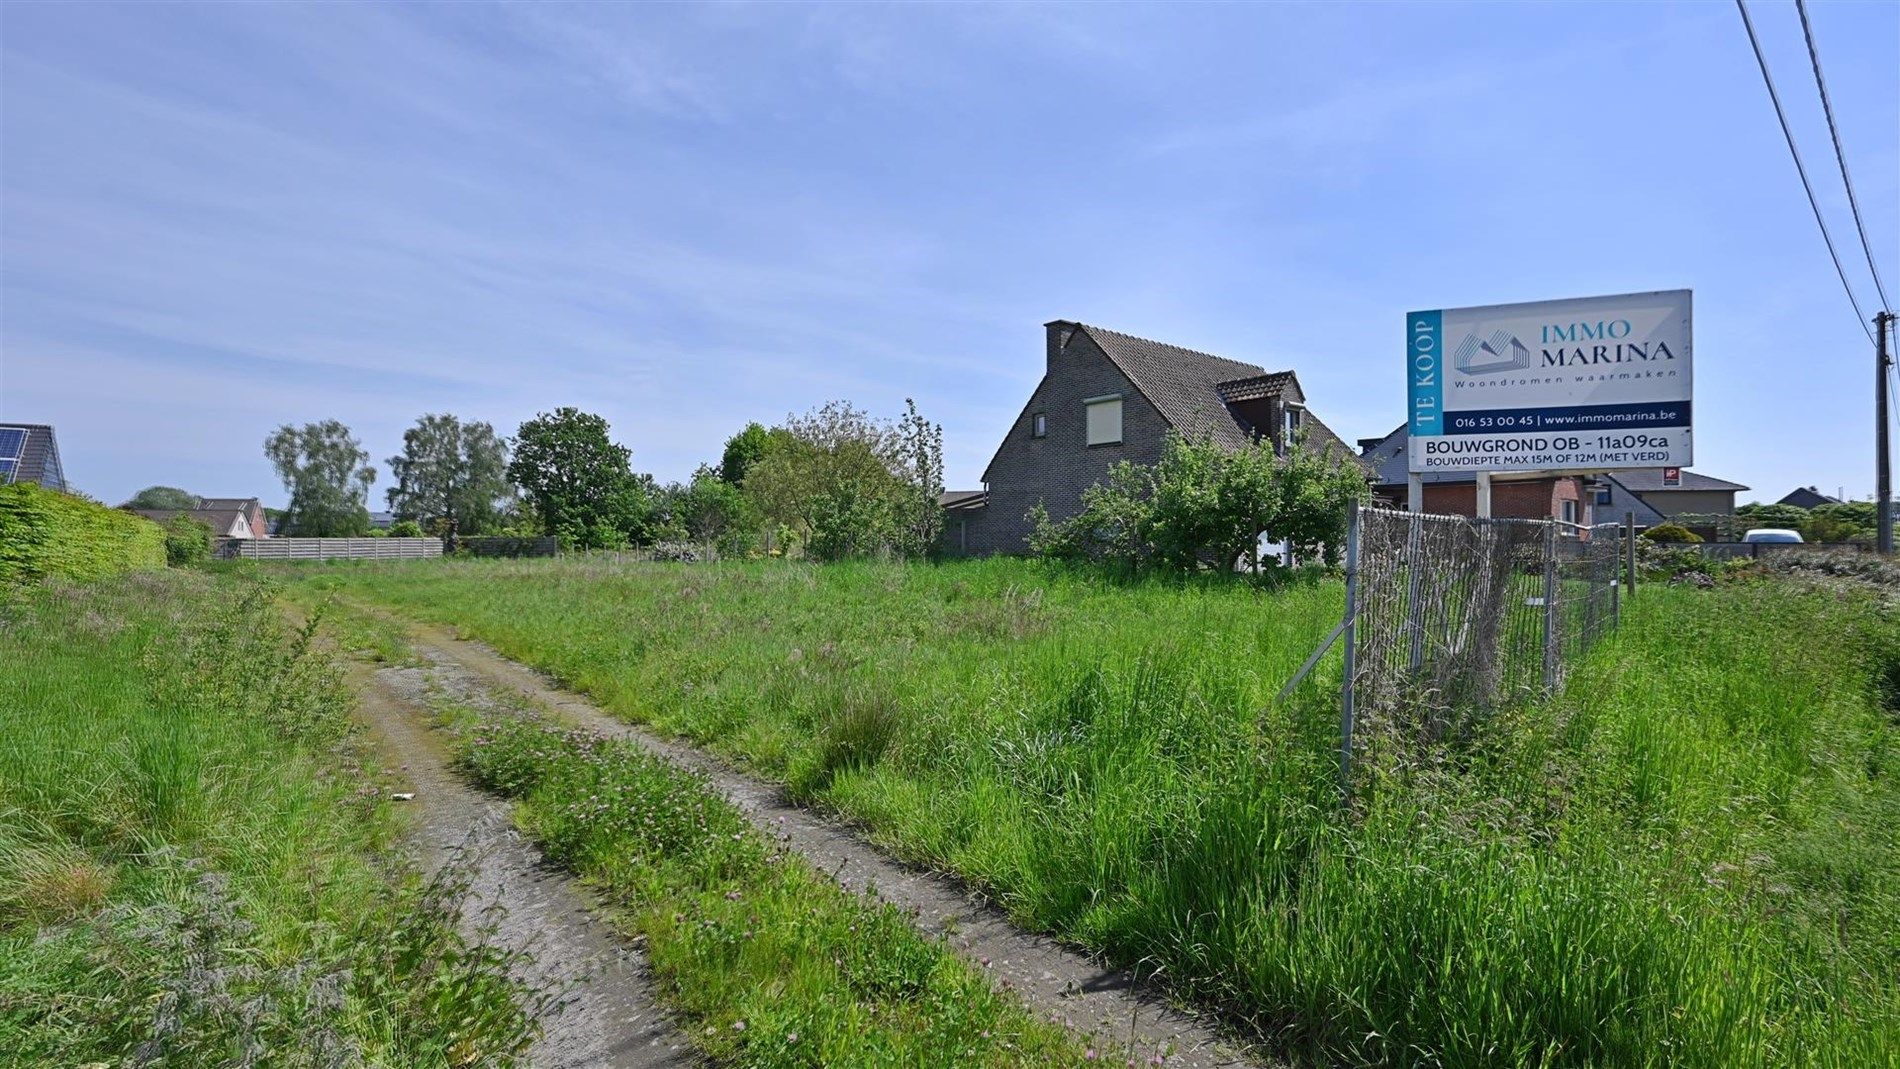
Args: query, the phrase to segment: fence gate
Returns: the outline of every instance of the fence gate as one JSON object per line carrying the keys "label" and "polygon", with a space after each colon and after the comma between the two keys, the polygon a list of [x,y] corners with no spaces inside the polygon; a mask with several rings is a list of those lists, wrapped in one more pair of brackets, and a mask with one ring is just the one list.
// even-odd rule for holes
{"label": "fence gate", "polygon": [[1561,685],[1567,664],[1616,624],[1620,608],[1618,578],[1625,533],[1617,523],[1586,527],[1555,521],[1440,516],[1362,507],[1351,518],[1347,551],[1347,606],[1337,635],[1346,640],[1342,694],[1341,783],[1348,783],[1355,730],[1390,729],[1433,742],[1506,705],[1542,696]]}

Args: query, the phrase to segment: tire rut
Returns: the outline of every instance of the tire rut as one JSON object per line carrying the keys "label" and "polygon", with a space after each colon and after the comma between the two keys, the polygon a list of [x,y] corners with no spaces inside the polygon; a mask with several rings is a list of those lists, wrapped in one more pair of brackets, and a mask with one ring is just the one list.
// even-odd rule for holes
{"label": "tire rut", "polygon": [[544,674],[503,656],[486,645],[352,598],[353,608],[402,626],[446,693],[478,705],[498,691],[524,700],[574,727],[629,740],[682,767],[702,773],[762,831],[777,838],[848,889],[869,890],[911,912],[920,932],[945,936],[953,949],[989,972],[998,986],[1018,994],[1034,1013],[1149,1056],[1166,1054],[1160,1064],[1196,1069],[1285,1065],[1223,1032],[1213,1018],[1181,1009],[1129,971],[1110,967],[1090,955],[1016,927],[1004,913],[953,876],[917,870],[891,858],[849,826],[788,800],[780,786],[752,778],[707,752],[613,716],[591,702],[554,684]]}
{"label": "tire rut", "polygon": [[525,1058],[528,1065],[550,1069],[681,1069],[702,1064],[689,1042],[677,1033],[654,993],[642,957],[591,911],[592,901],[573,881],[543,863],[538,851],[515,830],[509,805],[464,783],[451,769],[448,755],[427,724],[429,679],[425,669],[350,665],[350,676],[358,697],[358,710],[379,749],[395,764],[388,776],[414,797],[410,834],[420,861],[431,874],[452,863],[468,866],[469,888],[464,904],[465,927],[491,945],[527,955],[516,976],[538,989],[563,993],[559,1003]]}

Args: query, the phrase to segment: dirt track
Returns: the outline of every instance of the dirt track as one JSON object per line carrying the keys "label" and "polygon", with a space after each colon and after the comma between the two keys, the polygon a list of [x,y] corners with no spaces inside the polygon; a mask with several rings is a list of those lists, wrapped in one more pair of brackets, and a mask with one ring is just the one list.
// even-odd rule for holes
{"label": "dirt track", "polygon": [[671,1069],[699,1064],[693,1049],[673,1028],[651,992],[640,956],[590,912],[585,894],[558,872],[543,865],[537,852],[514,830],[508,805],[462,783],[449,768],[447,758],[428,726],[426,669],[353,667],[351,673],[359,698],[359,713],[391,766],[392,790],[415,793],[412,833],[420,858],[430,872],[459,857],[473,867],[465,917],[498,925],[487,939],[496,946],[527,951],[533,958],[522,977],[542,989],[565,992],[559,1011],[545,1022],[545,1032],[528,1053],[529,1064],[550,1069]]}
{"label": "dirt track", "polygon": [[813,865],[854,890],[873,886],[882,897],[918,914],[918,928],[931,935],[948,933],[952,947],[990,971],[998,983],[1019,994],[1033,1012],[1138,1051],[1144,1059],[1163,1052],[1168,1066],[1201,1067],[1264,1065],[1272,1061],[1225,1038],[1210,1020],[1178,1009],[1126,971],[1109,968],[1085,954],[1019,929],[954,878],[915,870],[890,859],[848,827],[786,800],[780,787],[743,775],[707,753],[615,718],[579,696],[558,688],[540,673],[501,656],[485,645],[459,638],[445,630],[403,619],[367,604],[355,603],[359,609],[406,626],[414,649],[429,662],[426,669],[399,670],[427,676],[450,695],[478,705],[493,701],[492,690],[522,698],[572,725],[635,742],[679,765],[701,771],[762,830],[783,840]]}

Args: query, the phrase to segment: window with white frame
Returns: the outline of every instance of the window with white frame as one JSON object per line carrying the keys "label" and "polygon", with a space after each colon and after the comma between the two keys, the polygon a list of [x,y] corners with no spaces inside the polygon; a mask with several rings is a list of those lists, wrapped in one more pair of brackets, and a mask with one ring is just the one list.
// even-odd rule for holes
{"label": "window with white frame", "polygon": [[1578,523],[1578,502],[1574,500],[1564,500],[1561,504],[1562,518],[1565,523]]}
{"label": "window with white frame", "polygon": [[1118,394],[1085,399],[1086,419],[1086,444],[1090,446],[1120,443],[1122,439],[1122,397]]}

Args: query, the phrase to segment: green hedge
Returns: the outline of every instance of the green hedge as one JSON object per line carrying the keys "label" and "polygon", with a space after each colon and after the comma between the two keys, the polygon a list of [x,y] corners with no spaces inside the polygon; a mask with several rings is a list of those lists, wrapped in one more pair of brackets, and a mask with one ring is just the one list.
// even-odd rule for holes
{"label": "green hedge", "polygon": [[52,575],[84,581],[135,569],[161,569],[166,565],[165,532],[159,525],[125,511],[116,510],[78,497],[28,484],[0,485],[0,587],[34,582]]}

